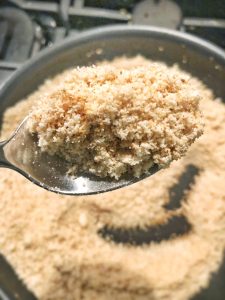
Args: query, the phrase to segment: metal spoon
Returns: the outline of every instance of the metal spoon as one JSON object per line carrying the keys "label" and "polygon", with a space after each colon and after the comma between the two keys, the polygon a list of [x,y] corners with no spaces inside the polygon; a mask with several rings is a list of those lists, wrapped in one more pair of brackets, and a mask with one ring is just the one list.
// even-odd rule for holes
{"label": "metal spoon", "polygon": [[114,190],[126,186],[130,185],[151,175],[158,171],[159,167],[155,165],[145,174],[139,178],[129,177],[131,176],[125,176],[118,180],[114,180],[110,178],[102,178],[89,174],[82,174],[75,178],[71,176],[67,175],[67,166],[66,161],[55,155],[53,156],[47,154],[40,149],[37,138],[28,132],[26,124],[27,117],[20,125],[11,137],[11,138],[0,143],[0,167],[4,167],[12,169],[18,172],[34,183],[50,191],[62,194],[71,195],[85,195],[96,194]]}

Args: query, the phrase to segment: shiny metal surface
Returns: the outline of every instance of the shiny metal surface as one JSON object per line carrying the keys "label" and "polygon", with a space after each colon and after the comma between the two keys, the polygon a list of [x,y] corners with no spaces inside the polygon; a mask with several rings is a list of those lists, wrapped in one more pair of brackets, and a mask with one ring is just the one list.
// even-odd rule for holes
{"label": "shiny metal surface", "polygon": [[[161,28],[142,26],[111,26],[93,29],[62,41],[58,46],[46,49],[42,51],[36,56],[17,70],[0,91],[0,128],[3,118],[3,116],[7,108],[15,104],[38,88],[38,86],[42,84],[44,79],[51,77],[67,68],[78,65],[90,65],[100,60],[112,59],[117,56],[125,55],[130,56],[141,54],[150,59],[155,60],[162,61],[170,65],[176,63],[184,70],[199,78],[219,97],[225,100],[225,86],[224,82],[225,74],[225,51],[206,41],[184,33]],[[0,256],[0,292],[4,290],[7,299],[14,300],[33,300],[37,299],[21,283],[18,278]],[[225,290],[224,280],[225,276],[225,255],[220,269],[212,274],[209,285],[195,295],[191,300],[224,300]],[[187,186],[187,178],[176,186],[176,193],[180,196]],[[96,54],[95,50],[100,48],[103,49],[102,55]],[[144,236],[140,236],[139,241],[145,243]],[[159,49],[164,49],[164,51],[159,51]]]}
{"label": "shiny metal surface", "polygon": [[66,161],[55,155],[53,156],[41,151],[40,147],[38,145],[38,138],[29,133],[26,126],[27,118],[26,118],[17,129],[9,140],[0,143],[0,167],[10,168],[18,172],[37,185],[50,191],[62,194],[71,195],[85,195],[96,194],[118,189],[125,186],[130,185],[149,176],[150,176],[160,169],[155,165],[145,174],[141,178],[123,177],[119,180],[114,180],[110,178],[102,178],[89,174],[79,174],[77,178],[67,175],[68,166]]}

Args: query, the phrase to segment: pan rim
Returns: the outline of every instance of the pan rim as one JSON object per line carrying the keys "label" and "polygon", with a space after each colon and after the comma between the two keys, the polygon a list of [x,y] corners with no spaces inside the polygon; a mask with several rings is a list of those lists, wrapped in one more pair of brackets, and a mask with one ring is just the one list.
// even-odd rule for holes
{"label": "pan rim", "polygon": [[144,34],[154,36],[154,35],[166,37],[166,38],[182,42],[195,48],[201,48],[205,52],[211,53],[219,59],[225,65],[225,51],[221,48],[214,44],[208,41],[190,34],[170,29],[152,26],[136,25],[108,25],[106,26],[102,26],[82,32],[77,35],[65,38],[65,39],[54,45],[46,48],[40,51],[35,57],[31,58],[16,70],[5,82],[0,89],[0,96],[1,98],[4,94],[13,83],[31,67],[34,66],[45,58],[56,54],[61,51],[66,47],[70,48],[77,44],[78,45],[91,41],[95,39],[109,38],[115,34],[120,35],[125,35]]}

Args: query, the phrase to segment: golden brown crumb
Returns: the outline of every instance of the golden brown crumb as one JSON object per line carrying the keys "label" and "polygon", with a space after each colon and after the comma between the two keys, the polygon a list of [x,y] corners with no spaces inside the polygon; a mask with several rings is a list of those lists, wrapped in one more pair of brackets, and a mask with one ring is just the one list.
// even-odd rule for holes
{"label": "golden brown crumb", "polygon": [[30,132],[38,134],[41,149],[51,154],[58,154],[70,163],[70,172],[89,172],[101,177],[109,176],[117,179],[125,173],[130,173],[137,177],[148,171],[154,163],[166,167],[172,160],[176,160],[185,154],[189,146],[202,134],[203,126],[199,106],[200,97],[197,91],[192,88],[188,82],[188,78],[158,64],[153,63],[151,67],[137,67],[128,70],[109,66],[85,67],[72,70],[66,76],[59,89],[46,95],[34,106],[29,122]]}
{"label": "golden brown crumb", "polygon": [[[195,78],[188,77],[192,88],[198,91],[203,100],[200,105],[203,112],[205,124],[204,134],[192,145],[184,157],[172,163],[171,167],[160,171],[150,178],[126,188],[105,194],[86,197],[64,197],[46,191],[34,185],[13,171],[0,169],[0,250],[14,268],[19,276],[35,294],[39,300],[120,300],[188,300],[202,288],[208,286],[212,273],[217,271],[221,263],[225,247],[225,191],[224,187],[225,169],[225,105],[221,102],[215,101],[211,91]],[[97,232],[106,225],[111,228],[144,228],[165,222],[172,215],[183,215],[191,225],[190,232],[179,237],[139,246],[111,243],[101,237]],[[45,83],[26,99],[6,111],[3,124],[2,136],[6,139],[44,94],[57,88],[67,75],[68,70]],[[180,208],[171,211],[166,208],[171,193],[170,189],[176,184],[188,165],[193,165],[201,170],[190,190],[181,203]],[[143,65],[151,67],[154,63],[142,57],[128,58],[117,58],[110,64],[128,69]],[[174,66],[171,72],[178,72],[182,76],[188,76]]]}

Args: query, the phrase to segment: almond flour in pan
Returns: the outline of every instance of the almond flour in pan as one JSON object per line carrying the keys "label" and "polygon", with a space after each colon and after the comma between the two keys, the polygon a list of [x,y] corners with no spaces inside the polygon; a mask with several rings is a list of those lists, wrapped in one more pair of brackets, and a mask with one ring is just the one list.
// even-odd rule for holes
{"label": "almond flour in pan", "polygon": [[[40,300],[175,300],[186,300],[208,284],[212,273],[218,271],[225,248],[225,190],[224,186],[225,170],[225,105],[214,98],[211,91],[205,87],[196,79],[190,77],[191,86],[199,92],[201,99],[200,107],[203,112],[205,125],[204,133],[190,148],[185,157],[172,163],[170,168],[162,170],[150,178],[132,186],[116,191],[96,196],[82,197],[70,197],[53,194],[33,185],[20,175],[10,170],[0,169],[0,251],[8,260],[21,278]],[[189,233],[163,241],[140,246],[116,244],[103,239],[97,232],[106,226],[113,228],[144,228],[167,222],[173,216],[184,216],[191,226]],[[49,80],[25,100],[6,111],[3,124],[2,137],[8,137],[31,108],[45,93],[57,89],[67,72]],[[169,190],[176,184],[188,165],[194,166],[200,170],[189,192],[181,202],[180,207],[174,210],[167,210],[166,205],[169,201]],[[133,58],[118,58],[109,64],[125,68],[140,66],[152,66],[152,62],[140,57]],[[190,76],[173,67],[170,72],[178,71],[183,76]]]}
{"label": "almond flour in pan", "polygon": [[125,69],[106,65],[89,67],[77,68],[66,73],[57,90],[42,96],[40,101],[34,106],[28,122],[30,131],[38,135],[38,141],[41,149],[53,155],[58,154],[69,163],[71,173],[89,172],[101,177],[108,176],[119,179],[125,172],[138,177],[149,170],[154,163],[164,167],[174,160],[178,159],[185,154],[188,148],[203,131],[203,124],[199,108],[200,94],[191,86],[187,76],[182,75],[179,71],[169,69],[162,65],[156,63],[149,66],[143,66],[130,69]]}

